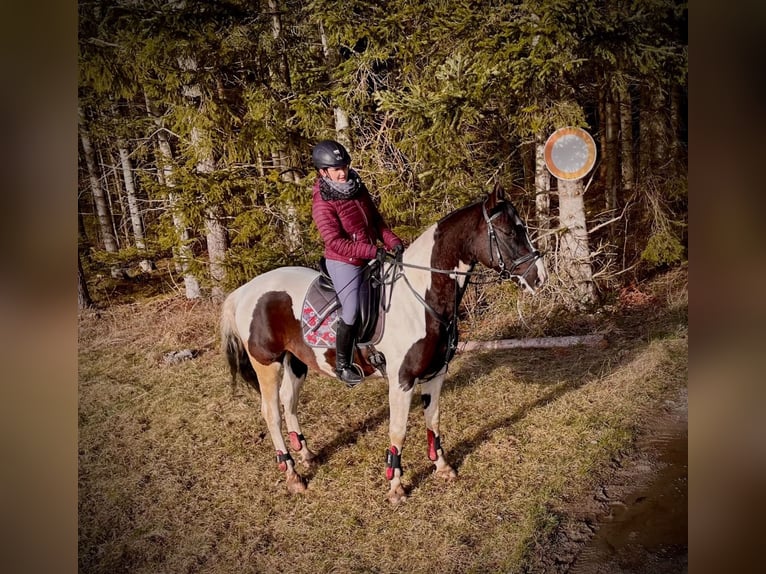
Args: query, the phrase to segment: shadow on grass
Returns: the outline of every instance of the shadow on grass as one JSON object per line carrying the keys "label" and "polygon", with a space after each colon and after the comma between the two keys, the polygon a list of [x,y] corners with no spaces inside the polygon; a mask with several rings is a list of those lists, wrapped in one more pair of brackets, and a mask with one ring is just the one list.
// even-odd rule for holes
{"label": "shadow on grass", "polygon": [[[447,449],[447,459],[457,472],[467,457],[481,447],[491,436],[493,432],[517,424],[535,409],[542,407],[583,386],[597,377],[603,377],[629,363],[654,340],[673,335],[687,317],[682,313],[672,313],[654,308],[627,312],[612,318],[610,344],[606,349],[574,347],[561,349],[524,349],[476,353],[461,357],[457,368],[448,375],[444,385],[443,396],[453,393],[475,380],[489,375],[498,368],[509,367],[520,384],[546,388],[538,398],[521,405],[505,416],[490,417],[468,437]],[[347,426],[315,452],[314,465],[302,471],[302,475],[309,481],[314,478],[319,466],[328,462],[338,450],[355,445],[362,436],[387,423],[390,417],[388,401],[384,401],[378,408],[356,421],[349,421]],[[407,475],[408,491],[416,489],[433,473],[433,466],[429,465]],[[422,402],[414,397],[410,409],[410,417],[422,417]]]}
{"label": "shadow on grass", "polygon": [[[510,366],[521,383],[525,385],[550,386],[541,396],[520,406],[508,415],[489,419],[468,437],[449,448],[446,453],[447,459],[457,473],[466,458],[490,438],[494,431],[518,424],[531,412],[552,402],[592,381],[594,376],[604,377],[630,363],[653,341],[677,335],[679,326],[687,324],[687,315],[684,309],[672,311],[654,309],[631,310],[614,317],[614,334],[607,349],[520,349],[516,351],[487,352],[463,358],[459,368],[445,380],[444,395],[470,384],[474,380],[488,375],[499,366]],[[434,467],[430,465],[409,475],[408,492],[418,488],[433,472]],[[530,361],[539,364],[537,369],[529,367]]]}
{"label": "shadow on grass", "polygon": [[374,430],[381,425],[387,422],[389,418],[389,407],[387,402],[363,418],[354,422],[349,422],[349,425],[333,438],[330,442],[323,444],[319,450],[315,452],[315,466],[311,468],[309,473],[306,473],[307,478],[313,476],[316,466],[327,462],[334,453],[342,448],[351,446],[357,443],[359,439],[363,434]]}
{"label": "shadow on grass", "polygon": [[[487,424],[480,427],[469,437],[452,446],[445,454],[448,461],[457,473],[467,457],[489,439],[494,431],[514,425],[521,421],[533,410],[556,400],[567,393],[576,389],[585,384],[588,380],[584,379],[577,382],[565,382],[557,385],[542,396],[521,406],[514,412],[507,416],[490,420]],[[428,467],[412,473],[409,477],[409,491],[418,488],[424,480],[433,474],[433,467]]]}

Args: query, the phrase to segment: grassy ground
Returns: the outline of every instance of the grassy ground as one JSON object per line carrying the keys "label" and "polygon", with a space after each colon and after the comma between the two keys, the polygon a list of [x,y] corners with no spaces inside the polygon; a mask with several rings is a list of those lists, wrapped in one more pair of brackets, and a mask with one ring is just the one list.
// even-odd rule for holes
{"label": "grassy ground", "polygon": [[[285,572],[528,572],[540,545],[558,524],[561,504],[587,494],[612,471],[611,460],[630,451],[638,427],[687,382],[687,318],[686,273],[683,269],[663,276],[624,297],[589,325],[608,335],[608,348],[532,349],[458,355],[452,363],[442,399],[442,443],[459,479],[447,484],[432,476],[419,400],[414,400],[402,462],[410,499],[394,508],[385,499],[384,452],[388,444],[387,388],[383,379],[370,380],[351,391],[336,381],[310,374],[299,405],[304,434],[322,463],[305,473],[310,485],[305,495],[288,496],[260,413],[258,396],[240,386],[233,394],[225,362],[217,347],[218,304],[162,297],[81,315],[79,323],[79,567],[86,573]],[[484,328],[493,335],[522,331],[519,313],[487,313]],[[195,359],[172,365],[163,362],[164,353],[187,348],[197,351]],[[482,334],[481,318],[469,322],[468,336]]]}

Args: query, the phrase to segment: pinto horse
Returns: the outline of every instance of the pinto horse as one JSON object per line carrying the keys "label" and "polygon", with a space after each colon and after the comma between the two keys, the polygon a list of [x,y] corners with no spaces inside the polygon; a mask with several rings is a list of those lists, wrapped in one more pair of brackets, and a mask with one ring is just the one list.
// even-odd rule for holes
{"label": "pinto horse", "polygon": [[[497,183],[494,190],[482,200],[452,212],[421,234],[407,249],[400,260],[386,264],[390,281],[384,333],[375,347],[385,358],[385,369],[376,369],[366,361],[362,349],[356,348],[356,359],[368,376],[386,376],[389,388],[389,429],[390,445],[386,452],[386,473],[389,484],[388,498],[393,505],[407,498],[402,483],[401,454],[404,446],[407,421],[415,386],[419,383],[426,425],[429,459],[435,463],[435,475],[452,480],[457,475],[447,461],[440,442],[439,399],[448,364],[456,349],[458,306],[477,262],[498,272],[501,278],[512,278],[525,290],[533,293],[545,282],[546,274],[541,255],[531,243],[525,225]],[[290,445],[304,467],[309,467],[315,455],[308,447],[297,416],[299,394],[309,369],[335,378],[335,349],[311,347],[304,339],[301,324],[302,305],[307,291],[319,274],[317,270],[301,267],[281,267],[257,276],[228,295],[222,307],[221,328],[222,346],[227,356],[234,385],[237,374],[261,392],[261,410],[275,449],[278,468],[285,473],[288,492],[303,492],[307,486],[296,470],[296,463],[288,451],[281,429],[280,401],[283,407]]]}

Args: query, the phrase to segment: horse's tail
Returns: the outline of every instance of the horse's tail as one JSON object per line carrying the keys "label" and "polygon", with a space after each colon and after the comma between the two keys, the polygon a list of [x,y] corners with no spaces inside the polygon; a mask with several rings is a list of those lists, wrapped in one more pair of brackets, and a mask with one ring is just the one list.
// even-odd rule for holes
{"label": "horse's tail", "polygon": [[221,338],[221,347],[226,356],[230,368],[232,390],[236,385],[236,377],[239,373],[243,380],[260,392],[258,379],[242,340],[236,328],[235,313],[235,293],[230,293],[223,303],[220,326]]}

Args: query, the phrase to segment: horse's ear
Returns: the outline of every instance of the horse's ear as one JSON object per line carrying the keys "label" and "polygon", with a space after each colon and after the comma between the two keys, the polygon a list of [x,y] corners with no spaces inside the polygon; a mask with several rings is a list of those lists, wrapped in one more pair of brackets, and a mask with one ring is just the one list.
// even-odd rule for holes
{"label": "horse's ear", "polygon": [[505,201],[505,193],[503,188],[499,180],[499,178],[495,178],[495,181],[493,191],[489,194],[487,202],[487,208],[490,209],[494,208],[498,203]]}

